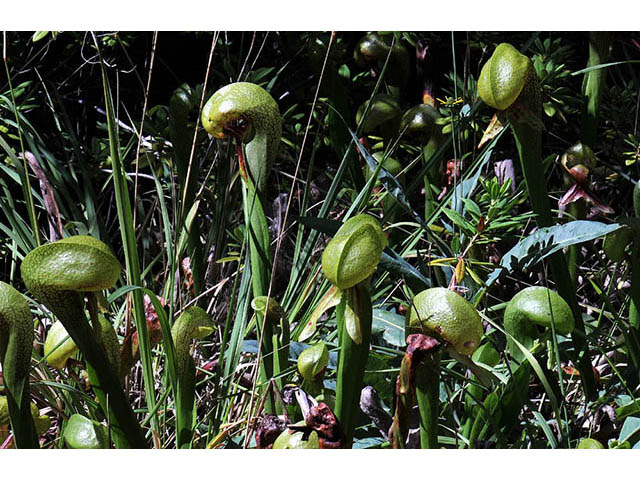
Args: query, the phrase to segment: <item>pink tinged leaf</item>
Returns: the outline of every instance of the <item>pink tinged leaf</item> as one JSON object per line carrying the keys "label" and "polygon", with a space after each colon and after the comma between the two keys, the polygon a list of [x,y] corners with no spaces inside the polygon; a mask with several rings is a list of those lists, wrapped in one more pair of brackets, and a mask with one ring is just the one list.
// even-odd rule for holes
{"label": "pink tinged leaf", "polygon": [[581,199],[583,199],[588,203],[592,205],[596,213],[609,214],[613,214],[614,210],[609,206],[603,203],[591,192],[586,188],[576,183],[571,187],[559,201],[558,204],[560,208],[564,208],[568,205]]}
{"label": "pink tinged leaf", "polygon": [[[40,166],[35,156],[31,152],[27,151],[23,155],[31,169],[38,179],[45,208],[47,212],[47,218],[49,225],[49,240],[53,242],[62,238],[62,226],[59,209],[55,199],[54,192],[44,172]],[[22,153],[18,156],[22,157]]]}

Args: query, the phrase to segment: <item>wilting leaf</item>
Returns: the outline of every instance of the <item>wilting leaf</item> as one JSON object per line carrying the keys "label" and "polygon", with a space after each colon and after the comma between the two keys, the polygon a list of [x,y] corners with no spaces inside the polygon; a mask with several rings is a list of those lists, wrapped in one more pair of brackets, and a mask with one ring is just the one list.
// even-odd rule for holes
{"label": "wilting leaf", "polygon": [[504,112],[499,111],[495,113],[490,122],[487,128],[483,134],[483,136],[477,148],[480,149],[485,144],[495,138],[505,127],[505,123]]}
{"label": "wilting leaf", "polygon": [[317,326],[317,320],[329,309],[335,306],[340,302],[341,296],[341,292],[337,287],[333,286],[327,292],[317,305],[310,318],[299,336],[299,340],[303,341],[311,337],[315,333]]}

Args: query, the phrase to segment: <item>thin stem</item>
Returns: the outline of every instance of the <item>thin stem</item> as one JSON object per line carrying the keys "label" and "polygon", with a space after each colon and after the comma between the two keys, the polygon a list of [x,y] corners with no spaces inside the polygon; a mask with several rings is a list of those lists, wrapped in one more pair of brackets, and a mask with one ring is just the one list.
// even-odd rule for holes
{"label": "thin stem", "polygon": [[29,375],[31,368],[31,359],[34,339],[32,317],[26,300],[18,291],[4,282],[0,282],[0,363],[2,370],[4,387],[10,419],[17,448],[39,448],[38,438],[30,410],[31,402]]}

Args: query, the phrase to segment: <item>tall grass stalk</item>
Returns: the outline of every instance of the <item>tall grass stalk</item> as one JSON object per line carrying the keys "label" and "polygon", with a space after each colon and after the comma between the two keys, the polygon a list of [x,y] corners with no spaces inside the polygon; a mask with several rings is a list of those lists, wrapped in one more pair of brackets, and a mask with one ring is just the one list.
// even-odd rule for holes
{"label": "tall grass stalk", "polygon": [[[125,173],[120,155],[120,147],[117,123],[107,72],[97,39],[93,33],[94,43],[99,55],[101,68],[106,111],[110,153],[113,167],[113,180],[116,203],[124,251],[127,277],[130,284],[134,286],[142,286],[136,238],[131,205],[127,186]],[[152,357],[144,307],[142,291],[137,289],[131,292],[134,320],[138,334],[140,357],[142,365],[147,407],[153,412],[156,402],[155,377],[152,362]],[[154,444],[156,448],[160,448],[159,426],[157,416],[154,412],[150,421]]]}

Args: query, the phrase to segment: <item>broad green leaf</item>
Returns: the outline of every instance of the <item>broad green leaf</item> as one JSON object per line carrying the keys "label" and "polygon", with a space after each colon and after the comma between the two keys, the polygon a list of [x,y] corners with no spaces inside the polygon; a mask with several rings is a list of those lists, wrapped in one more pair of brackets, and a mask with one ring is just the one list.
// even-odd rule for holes
{"label": "broad green leaf", "polygon": [[523,239],[504,255],[500,263],[501,268],[494,270],[488,278],[486,283],[488,287],[500,276],[503,271],[511,272],[515,270],[525,270],[533,266],[543,259],[564,248],[596,239],[625,227],[617,223],[611,224],[606,224],[594,221],[578,220],[555,226],[542,228]]}
{"label": "broad green leaf", "polygon": [[616,402],[620,405],[615,411],[617,420],[619,421],[631,415],[635,415],[640,414],[640,403],[628,395],[620,395],[616,398]]}
{"label": "broad green leaf", "polygon": [[382,332],[382,338],[388,343],[393,346],[402,347],[406,346],[405,327],[405,320],[404,316],[391,311],[380,309],[373,309],[373,315],[372,332]]}
{"label": "broad green leaf", "polygon": [[640,418],[636,417],[628,417],[625,421],[621,429],[619,437],[619,442],[628,442],[632,444],[634,449],[640,448]]}

